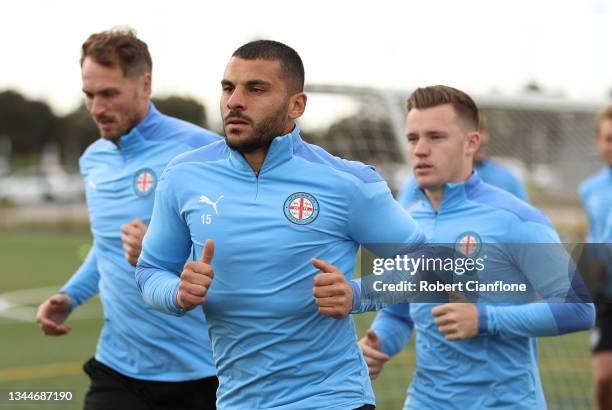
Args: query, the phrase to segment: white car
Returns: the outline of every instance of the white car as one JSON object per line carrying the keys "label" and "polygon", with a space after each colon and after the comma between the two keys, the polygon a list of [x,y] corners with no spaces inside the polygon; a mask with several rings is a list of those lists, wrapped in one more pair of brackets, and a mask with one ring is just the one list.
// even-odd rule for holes
{"label": "white car", "polygon": [[20,170],[0,179],[0,200],[6,202],[18,205],[36,204],[49,201],[68,202],[82,201],[84,198],[84,190],[82,180],[79,174],[67,172],[63,167],[55,166],[44,170],[39,166],[32,166]]}

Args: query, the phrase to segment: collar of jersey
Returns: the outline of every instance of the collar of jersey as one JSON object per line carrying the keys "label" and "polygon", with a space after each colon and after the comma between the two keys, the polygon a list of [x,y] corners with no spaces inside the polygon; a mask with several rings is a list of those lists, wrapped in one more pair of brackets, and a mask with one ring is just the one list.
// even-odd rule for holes
{"label": "collar of jersey", "polygon": [[[458,183],[446,183],[441,205],[437,213],[448,211],[465,203],[471,193],[481,181],[477,171],[475,169],[470,178],[464,182]],[[415,192],[421,203],[425,208],[435,212],[429,200],[421,189],[417,187]]]}
{"label": "collar of jersey", "polygon": [[[290,133],[280,136],[275,137],[271,143],[259,173],[260,174],[279,166],[293,158],[294,148],[303,143],[303,142],[300,136],[300,129],[296,124]],[[235,150],[230,150],[230,156],[229,160],[231,165],[243,171],[250,172],[254,172],[243,155]]]}
{"label": "collar of jersey", "polygon": [[119,140],[119,146],[109,141],[110,144],[117,150],[122,153],[127,153],[139,150],[143,148],[146,140],[143,136],[150,132],[158,123],[161,116],[161,114],[152,103],[149,103],[149,108],[148,113],[144,119],[127,133],[121,136]]}

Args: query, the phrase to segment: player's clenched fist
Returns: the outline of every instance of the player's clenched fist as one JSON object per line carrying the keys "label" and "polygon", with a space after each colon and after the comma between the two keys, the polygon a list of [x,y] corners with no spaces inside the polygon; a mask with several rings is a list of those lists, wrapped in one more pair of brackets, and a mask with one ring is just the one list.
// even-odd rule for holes
{"label": "player's clenched fist", "polygon": [[336,267],[323,260],[313,258],[310,263],[321,271],[314,278],[313,294],[320,313],[338,319],[343,319],[352,311],[353,295],[352,287],[345,278],[343,273]]}
{"label": "player's clenched fist", "polygon": [[124,251],[124,255],[126,259],[132,266],[136,266],[139,257],[142,249],[142,242],[147,230],[147,226],[140,219],[136,219],[129,223],[121,226],[121,237]]}
{"label": "player's clenched fist", "polygon": [[478,311],[476,305],[469,303],[463,303],[455,302],[437,306],[431,310],[434,317],[434,323],[437,325],[440,332],[445,335],[445,339],[451,341],[461,340],[471,338],[478,334]]}
{"label": "player's clenched fist", "polygon": [[368,331],[366,336],[359,340],[358,345],[362,350],[369,372],[369,376],[373,381],[380,373],[384,365],[390,358],[388,355],[382,352],[382,343],[376,332],[370,329]]}
{"label": "player's clenched fist", "polygon": [[191,261],[186,263],[180,277],[179,289],[176,297],[178,305],[185,310],[189,310],[204,303],[206,299],[206,295],[214,277],[214,273],[211,265],[214,253],[214,241],[210,239],[206,241],[203,251],[201,261]]}
{"label": "player's clenched fist", "polygon": [[37,311],[36,319],[45,335],[52,336],[60,336],[70,332],[70,327],[63,322],[70,316],[72,300],[69,295],[64,293],[59,293],[52,296],[40,305]]}

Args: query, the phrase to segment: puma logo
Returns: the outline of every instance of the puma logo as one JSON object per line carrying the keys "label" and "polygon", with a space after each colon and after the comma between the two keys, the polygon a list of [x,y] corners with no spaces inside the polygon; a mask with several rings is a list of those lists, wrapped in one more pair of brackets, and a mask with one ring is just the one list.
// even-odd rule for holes
{"label": "puma logo", "polygon": [[216,215],[218,215],[218,210],[217,205],[220,200],[224,198],[224,196],[222,195],[215,201],[214,202],[206,196],[205,195],[201,195],[199,199],[199,202],[207,204],[213,207],[214,210]]}

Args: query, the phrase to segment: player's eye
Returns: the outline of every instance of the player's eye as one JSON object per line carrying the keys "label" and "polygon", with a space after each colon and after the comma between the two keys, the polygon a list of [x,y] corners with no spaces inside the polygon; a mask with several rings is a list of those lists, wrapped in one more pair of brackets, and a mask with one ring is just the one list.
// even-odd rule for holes
{"label": "player's eye", "polygon": [[104,90],[99,94],[103,97],[106,98],[110,98],[114,97],[119,94],[118,93],[116,90]]}
{"label": "player's eye", "polygon": [[407,137],[407,139],[409,143],[414,144],[418,141],[418,137],[413,135],[411,135]]}

